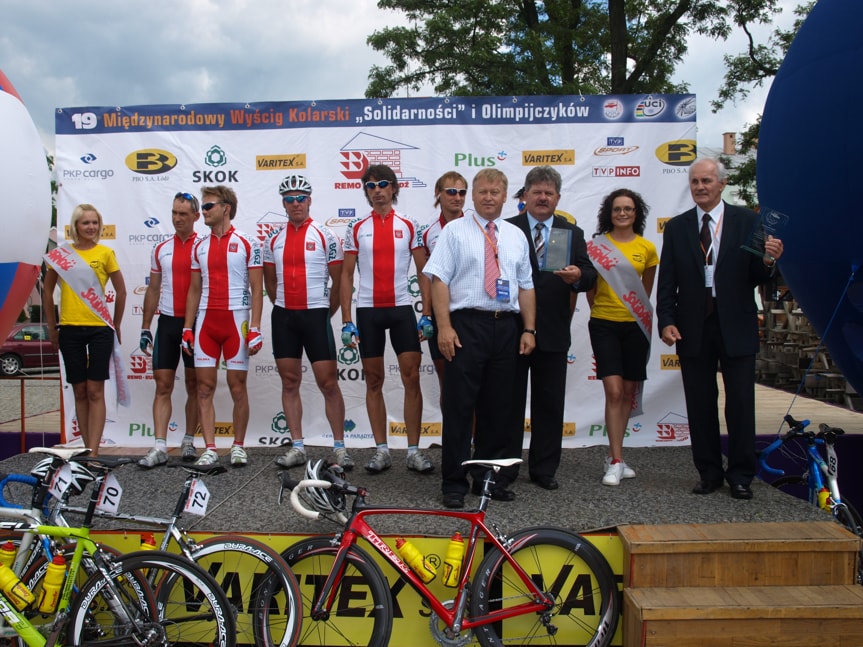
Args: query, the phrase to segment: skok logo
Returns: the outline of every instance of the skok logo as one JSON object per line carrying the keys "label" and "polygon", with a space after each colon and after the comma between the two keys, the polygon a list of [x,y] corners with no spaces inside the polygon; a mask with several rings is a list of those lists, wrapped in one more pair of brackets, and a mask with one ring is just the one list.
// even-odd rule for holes
{"label": "skok logo", "polygon": [[[239,182],[238,171],[234,170],[202,171],[197,170],[192,172],[192,181],[198,183],[216,184],[233,183]],[[204,155],[204,161],[206,165],[215,168],[221,167],[227,165],[227,155],[223,149],[217,145],[213,145]]]}
{"label": "skok logo", "polygon": [[351,365],[357,363],[360,359],[358,350],[350,346],[343,346],[338,353],[338,359],[340,364]]}
{"label": "skok logo", "polygon": [[155,217],[150,217],[144,221],[144,225],[148,228],[152,228],[157,227],[160,223],[160,221]]}
{"label": "skok logo", "polygon": [[271,430],[275,433],[284,435],[290,432],[290,431],[284,412],[280,412],[272,419],[271,426]]}
{"label": "skok logo", "polygon": [[224,166],[227,162],[227,156],[223,149],[216,145],[214,145],[205,153],[205,164],[214,168]]}

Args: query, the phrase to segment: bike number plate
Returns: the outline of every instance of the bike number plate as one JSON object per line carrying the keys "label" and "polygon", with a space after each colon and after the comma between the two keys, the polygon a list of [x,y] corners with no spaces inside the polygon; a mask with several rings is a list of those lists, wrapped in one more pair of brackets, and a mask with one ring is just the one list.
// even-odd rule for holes
{"label": "bike number plate", "polygon": [[96,509],[107,513],[116,514],[119,509],[119,504],[123,493],[123,489],[114,473],[109,473],[102,485]]}
{"label": "bike number plate", "polygon": [[49,494],[58,499],[60,499],[70,485],[72,480],[72,467],[67,463],[62,466],[54,475],[49,490]]}
{"label": "bike number plate", "polygon": [[200,516],[205,516],[210,497],[210,493],[204,482],[198,479],[194,479],[191,486],[190,493],[184,508],[184,512]]}

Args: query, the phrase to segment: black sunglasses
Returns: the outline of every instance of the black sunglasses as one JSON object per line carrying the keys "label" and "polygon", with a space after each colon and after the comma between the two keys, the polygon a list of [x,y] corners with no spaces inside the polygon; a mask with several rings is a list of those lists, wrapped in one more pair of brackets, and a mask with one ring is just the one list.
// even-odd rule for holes
{"label": "black sunglasses", "polygon": [[386,188],[391,182],[387,180],[381,180],[376,182],[372,181],[365,182],[365,188],[368,190],[372,190],[377,187],[378,188]]}
{"label": "black sunglasses", "polygon": [[201,205],[202,212],[203,211],[208,211],[218,204],[227,204],[223,201],[218,201],[220,202],[208,202]]}
{"label": "black sunglasses", "polygon": [[309,196],[307,195],[289,196],[285,195],[282,199],[287,204],[292,204],[296,202],[301,204],[304,203]]}
{"label": "black sunglasses", "polygon": [[466,196],[467,189],[461,188],[463,189],[451,188],[446,188],[442,190],[448,195],[453,196],[458,195],[462,197]]}

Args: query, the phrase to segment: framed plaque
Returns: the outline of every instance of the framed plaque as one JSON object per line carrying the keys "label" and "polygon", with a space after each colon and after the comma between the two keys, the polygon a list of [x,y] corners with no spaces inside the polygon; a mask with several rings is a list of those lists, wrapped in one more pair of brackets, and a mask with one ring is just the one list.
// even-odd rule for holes
{"label": "framed plaque", "polygon": [[552,272],[563,268],[570,265],[572,238],[572,231],[568,229],[558,228],[551,227],[549,231],[549,236],[546,247],[545,264],[543,271],[548,271]]}
{"label": "framed plaque", "polygon": [[759,217],[752,231],[744,244],[740,245],[742,249],[760,257],[765,255],[764,244],[768,236],[772,236],[776,238],[782,238],[782,234],[789,220],[789,215],[770,209],[765,208],[759,215]]}

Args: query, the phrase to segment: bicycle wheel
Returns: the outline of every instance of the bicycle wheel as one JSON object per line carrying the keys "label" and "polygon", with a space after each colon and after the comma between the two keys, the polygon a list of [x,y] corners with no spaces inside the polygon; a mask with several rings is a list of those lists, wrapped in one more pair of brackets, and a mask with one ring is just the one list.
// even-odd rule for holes
{"label": "bicycle wheel", "polygon": [[[159,551],[146,551],[127,554],[117,560],[110,570],[108,579],[98,572],[88,580],[74,599],[67,627],[66,641],[76,645],[95,644],[115,645],[119,643],[172,645],[177,644],[206,647],[234,647],[236,643],[235,622],[225,595],[212,577],[195,564],[180,556]],[[151,583],[142,586],[142,581]]]}
{"label": "bicycle wheel", "polygon": [[[195,562],[216,579],[236,612],[237,642],[252,644],[262,647],[294,647],[299,639],[302,614],[299,586],[290,568],[277,551],[254,539],[235,536],[219,536],[202,540],[193,551],[192,555]],[[265,622],[262,618],[264,608],[268,609]]]}
{"label": "bicycle wheel", "polygon": [[[319,537],[298,542],[283,552],[282,556],[292,569],[299,583],[302,596],[303,622],[299,645],[331,645],[386,646],[392,630],[393,615],[389,587],[385,578],[368,553],[358,546],[351,546],[338,585],[333,592],[334,605],[327,618],[316,620],[311,617],[311,608],[320,589],[331,570],[338,547],[333,546],[329,537]],[[262,620],[266,622],[268,608],[264,610]]]}
{"label": "bicycle wheel", "polygon": [[[843,504],[834,508],[833,513],[836,521],[858,536],[863,537],[863,519],[851,503],[845,501]],[[857,560],[857,566],[856,583],[863,585],[863,548],[861,550]]]}
{"label": "bicycle wheel", "polygon": [[[547,613],[531,613],[475,628],[474,632],[481,645],[496,647],[505,644],[520,645],[567,644],[600,647],[611,643],[619,618],[619,595],[612,571],[602,554],[592,545],[577,534],[555,528],[540,527],[522,530],[511,537],[511,556],[541,588],[554,598],[555,604]],[[504,554],[496,548],[486,554],[477,571],[471,592],[471,618],[477,618],[483,615],[532,601],[533,597],[509,565]]]}

